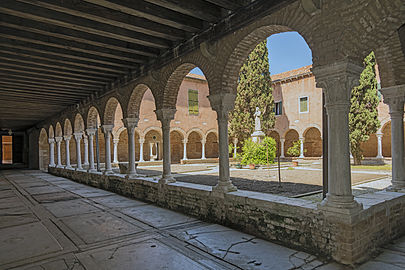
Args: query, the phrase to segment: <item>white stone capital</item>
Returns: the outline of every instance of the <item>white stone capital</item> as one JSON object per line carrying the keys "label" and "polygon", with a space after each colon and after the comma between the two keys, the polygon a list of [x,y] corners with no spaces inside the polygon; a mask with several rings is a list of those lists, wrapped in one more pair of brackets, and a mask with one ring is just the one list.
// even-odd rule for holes
{"label": "white stone capital", "polygon": [[120,143],[119,142],[119,139],[113,139],[113,143],[116,144]]}
{"label": "white stone capital", "polygon": [[63,137],[55,137],[55,141],[58,143],[60,143],[62,141]]}
{"label": "white stone capital", "polygon": [[144,144],[145,142],[145,138],[139,138],[139,142],[140,144]]}
{"label": "white stone capital", "polygon": [[73,134],[75,138],[75,140],[81,140],[83,136],[83,134],[81,133],[75,133]]}
{"label": "white stone capital", "polygon": [[139,118],[137,117],[135,118],[128,118],[122,119],[122,123],[123,122],[125,127],[129,130],[132,130],[136,128],[138,124],[139,120]]}
{"label": "white stone capital", "polygon": [[86,132],[88,136],[94,136],[97,130],[98,129],[86,129]]}
{"label": "white stone capital", "polygon": [[71,140],[72,135],[71,137],[71,135],[66,135],[68,136],[63,136],[64,140],[67,141]]}
{"label": "white stone capital", "polygon": [[102,128],[103,133],[106,134],[111,134],[113,129],[114,125],[103,125]]}
{"label": "white stone capital", "polygon": [[49,138],[48,141],[49,144],[54,144],[55,143],[55,139],[53,138]]}

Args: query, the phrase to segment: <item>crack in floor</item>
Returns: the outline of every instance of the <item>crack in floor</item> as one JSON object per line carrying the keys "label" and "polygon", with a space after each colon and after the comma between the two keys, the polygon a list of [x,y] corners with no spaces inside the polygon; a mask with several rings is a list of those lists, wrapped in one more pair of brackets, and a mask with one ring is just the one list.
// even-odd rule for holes
{"label": "crack in floor", "polygon": [[[253,237],[249,239],[245,239],[244,241],[240,241],[235,243],[233,243],[224,251],[226,251],[224,256],[223,257],[224,260],[225,258],[228,254],[229,252],[230,254],[230,249],[235,246],[241,244],[251,242],[255,244],[256,243],[252,241],[257,238],[255,237]],[[231,253],[236,253],[234,252],[233,252]],[[243,237],[242,239],[244,239]]]}

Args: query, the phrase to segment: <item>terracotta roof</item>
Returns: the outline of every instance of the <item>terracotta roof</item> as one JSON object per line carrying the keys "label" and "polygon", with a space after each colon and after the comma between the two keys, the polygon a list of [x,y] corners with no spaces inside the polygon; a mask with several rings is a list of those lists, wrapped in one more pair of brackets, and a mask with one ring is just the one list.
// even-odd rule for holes
{"label": "terracotta roof", "polygon": [[202,80],[206,80],[205,76],[196,74],[194,74],[190,73],[186,75],[186,79],[187,78]]}
{"label": "terracotta roof", "polygon": [[297,69],[291,70],[281,73],[273,75],[271,75],[271,78],[273,82],[280,81],[282,81],[289,78],[293,78],[301,75],[305,75],[312,74],[310,70],[312,67],[312,65],[308,65]]}

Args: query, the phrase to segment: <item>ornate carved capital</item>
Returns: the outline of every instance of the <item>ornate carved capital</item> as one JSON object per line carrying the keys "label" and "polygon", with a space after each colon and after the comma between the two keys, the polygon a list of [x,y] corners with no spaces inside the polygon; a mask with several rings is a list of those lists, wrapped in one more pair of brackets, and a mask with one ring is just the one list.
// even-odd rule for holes
{"label": "ornate carved capital", "polygon": [[70,140],[72,136],[70,135],[66,135],[68,136],[63,136],[63,137],[65,141],[69,141]]}
{"label": "ornate carved capital", "polygon": [[75,140],[81,140],[83,135],[82,133],[75,133],[73,134],[75,138]]}
{"label": "ornate carved capital", "polygon": [[95,129],[86,129],[86,132],[88,136],[94,136],[97,130]]}
{"label": "ornate carved capital", "polygon": [[162,127],[164,127],[168,126],[171,120],[173,120],[176,112],[176,109],[170,108],[164,108],[160,109],[154,110],[157,117],[157,120],[161,121],[162,125]]}
{"label": "ornate carved capital", "polygon": [[58,143],[60,143],[61,142],[63,138],[61,137],[55,137],[55,141]]}
{"label": "ornate carved capital", "polygon": [[222,120],[223,119],[227,121],[228,117],[228,113],[233,109],[235,104],[236,94],[230,93],[220,93],[216,94],[213,94],[208,96],[212,109],[216,111],[218,116],[218,120]]}
{"label": "ornate carved capital", "polygon": [[103,133],[106,134],[111,134],[112,130],[114,126],[115,125],[103,125],[102,128]]}
{"label": "ornate carved capital", "polygon": [[398,86],[386,87],[388,88],[383,88],[380,90],[383,96],[383,102],[388,105],[389,105],[389,108],[391,116],[396,115],[402,116],[404,113],[405,91],[405,85],[396,85]]}
{"label": "ornate carved capital", "polygon": [[48,140],[49,145],[50,144],[54,144],[55,140],[56,139],[51,138],[49,139]]}
{"label": "ornate carved capital", "polygon": [[126,130],[132,131],[137,127],[139,119],[138,117],[134,118],[128,118],[122,119],[122,121],[124,124],[124,126],[128,129]]}

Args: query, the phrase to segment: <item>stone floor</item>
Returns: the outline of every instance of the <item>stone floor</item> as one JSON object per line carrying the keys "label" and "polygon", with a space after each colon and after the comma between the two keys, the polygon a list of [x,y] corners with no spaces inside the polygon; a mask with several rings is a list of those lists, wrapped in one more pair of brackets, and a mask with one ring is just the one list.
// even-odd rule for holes
{"label": "stone floor", "polygon": [[[141,269],[265,269],[346,269],[334,263],[326,263],[309,254],[271,243],[217,224],[209,224],[181,214],[149,204],[117,195],[113,193],[76,183],[67,179],[50,175],[39,171],[19,170],[0,171],[0,269]],[[405,238],[388,247],[385,252],[375,259],[363,265],[358,269],[405,269]]]}

